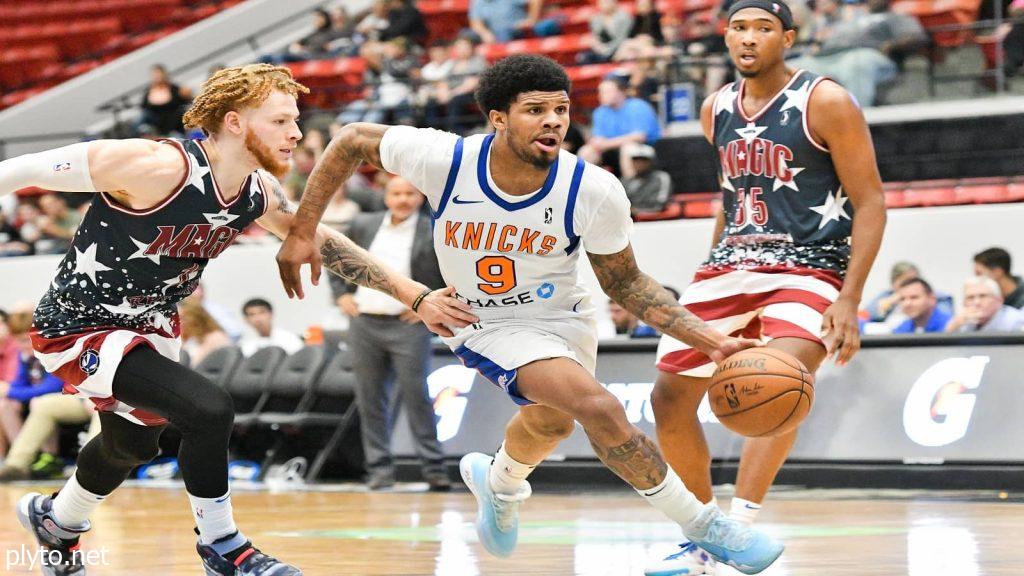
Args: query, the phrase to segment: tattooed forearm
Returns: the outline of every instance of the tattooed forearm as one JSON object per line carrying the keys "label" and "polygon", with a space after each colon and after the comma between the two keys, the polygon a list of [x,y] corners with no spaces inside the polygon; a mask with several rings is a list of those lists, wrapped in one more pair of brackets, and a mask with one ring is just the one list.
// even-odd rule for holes
{"label": "tattooed forearm", "polygon": [[345,125],[329,144],[308,179],[296,216],[293,232],[312,234],[316,224],[322,216],[331,198],[342,184],[353,174],[361,162],[367,162],[379,167],[381,163],[379,149],[381,140],[388,127],[383,125],[360,123]]}
{"label": "tattooed forearm", "polygon": [[277,203],[277,210],[284,214],[295,214],[294,206],[292,205],[279,181],[275,178],[267,179],[270,181],[271,191],[275,198]]}
{"label": "tattooed forearm", "polygon": [[705,335],[711,329],[703,321],[677,302],[669,291],[664,288],[652,278],[638,269],[630,246],[620,252],[608,255],[588,254],[593,268],[604,291],[613,300],[652,327],[679,340],[696,347],[703,347],[707,342]]}
{"label": "tattooed forearm", "polygon": [[352,283],[380,291],[397,298],[396,288],[392,282],[387,271],[374,261],[371,255],[350,240],[339,234],[325,239],[321,246],[321,253],[324,267]]}
{"label": "tattooed forearm", "polygon": [[597,455],[606,465],[610,469],[629,484],[638,489],[647,489],[655,487],[663,482],[667,471],[667,464],[652,440],[636,429],[634,434],[626,443],[613,447],[603,447],[591,440],[592,447]]}

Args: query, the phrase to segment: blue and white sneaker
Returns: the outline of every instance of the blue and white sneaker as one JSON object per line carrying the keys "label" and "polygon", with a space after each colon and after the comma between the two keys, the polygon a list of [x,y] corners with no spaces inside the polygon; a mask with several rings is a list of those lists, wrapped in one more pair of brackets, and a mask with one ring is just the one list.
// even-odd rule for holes
{"label": "blue and white sneaker", "polygon": [[711,574],[714,562],[708,553],[698,547],[693,543],[687,541],[679,544],[680,550],[661,559],[650,563],[645,567],[644,576],[673,576]]}
{"label": "blue and white sneaker", "polygon": [[475,523],[478,539],[488,552],[497,557],[509,557],[516,547],[518,530],[518,513],[520,504],[533,493],[529,484],[526,480],[515,495],[500,494],[493,492],[489,483],[489,471],[493,457],[480,453],[469,453],[460,460],[460,470],[464,481],[477,500],[478,512]]}
{"label": "blue and white sneaker", "polygon": [[709,504],[691,525],[685,535],[692,542],[710,554],[715,561],[732,567],[744,574],[758,574],[769,566],[783,553],[784,545],[761,532],[729,518],[716,506]]}

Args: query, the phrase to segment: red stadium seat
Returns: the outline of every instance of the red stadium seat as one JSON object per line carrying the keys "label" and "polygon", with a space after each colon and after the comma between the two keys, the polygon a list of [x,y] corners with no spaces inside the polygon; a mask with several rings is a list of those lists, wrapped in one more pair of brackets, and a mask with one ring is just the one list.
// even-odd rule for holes
{"label": "red stadium seat", "polygon": [[[958,24],[970,24],[976,20],[982,0],[897,0],[892,7],[894,11],[915,16],[925,28]],[[961,45],[968,41],[972,35],[971,30],[954,30],[934,33],[933,38],[937,45],[944,47],[952,47]]]}
{"label": "red stadium seat", "polygon": [[957,203],[957,195],[954,187],[910,187],[903,192],[903,198],[905,207],[920,206],[926,207],[933,206],[953,205]]}
{"label": "red stadium seat", "polygon": [[708,218],[716,216],[721,207],[721,202],[714,200],[693,200],[682,203],[683,218]]}
{"label": "red stadium seat", "polygon": [[635,215],[635,220],[640,222],[645,221],[672,220],[681,218],[683,215],[683,207],[679,204],[675,202],[669,202],[663,211],[652,213],[640,213]]}
{"label": "red stadium seat", "polygon": [[487,60],[492,62],[506,57],[510,55],[523,53],[542,54],[548,56],[564,65],[575,64],[575,55],[589,47],[589,34],[578,34],[518,40],[502,44],[490,44],[482,47],[481,53]]}
{"label": "red stadium seat", "polygon": [[980,204],[1009,202],[1009,193],[1006,184],[994,184],[992,185],[960,186],[955,189],[958,204]]}

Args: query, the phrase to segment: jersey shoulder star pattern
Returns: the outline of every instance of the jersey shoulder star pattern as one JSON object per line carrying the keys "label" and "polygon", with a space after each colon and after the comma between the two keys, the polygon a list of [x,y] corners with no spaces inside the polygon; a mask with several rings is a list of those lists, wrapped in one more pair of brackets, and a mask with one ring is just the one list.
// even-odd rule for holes
{"label": "jersey shoulder star pattern", "polygon": [[825,78],[805,71],[797,71],[787,85],[756,114],[748,117],[742,107],[744,83],[727,85],[716,96],[713,109],[714,144],[719,156],[719,176],[723,192],[723,205],[726,223],[723,235],[704,266],[710,268],[753,268],[777,266],[821,269],[843,274],[849,263],[853,210],[844,194],[829,151],[812,137],[808,122],[808,104],[812,91]]}
{"label": "jersey shoulder star pattern", "polygon": [[208,261],[222,253],[247,226],[265,213],[268,204],[266,192],[256,172],[248,175],[234,199],[226,200],[212,174],[209,159],[201,142],[192,140],[167,140],[165,144],[177,147],[187,163],[186,175],[174,192],[158,205],[144,210],[132,210],[104,192],[97,193],[35,314],[35,328],[45,339],[108,328],[122,328],[174,337],[181,331],[175,304],[193,292]]}

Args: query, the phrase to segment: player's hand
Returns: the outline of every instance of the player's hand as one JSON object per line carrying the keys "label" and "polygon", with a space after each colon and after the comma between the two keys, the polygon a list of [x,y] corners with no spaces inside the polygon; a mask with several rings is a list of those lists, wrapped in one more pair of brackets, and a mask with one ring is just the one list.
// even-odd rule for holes
{"label": "player's hand", "polygon": [[827,357],[834,357],[836,364],[842,366],[847,364],[860,349],[860,336],[857,312],[857,304],[854,300],[840,296],[834,303],[827,308],[823,316],[822,333],[822,339],[826,343]]}
{"label": "player's hand", "polygon": [[318,285],[321,272],[322,262],[320,251],[314,239],[300,236],[293,234],[289,234],[282,244],[276,258],[282,283],[289,298],[296,296],[300,299],[304,298],[301,276],[301,266],[308,263],[311,267],[311,281],[314,286]]}
{"label": "player's hand", "polygon": [[728,337],[724,337],[719,343],[717,347],[706,353],[710,359],[717,364],[721,363],[730,356],[745,349],[764,346],[764,344],[758,340],[744,338]]}
{"label": "player's hand", "polygon": [[408,309],[399,314],[399,319],[404,323],[411,325],[417,324],[421,322],[420,317],[414,312],[410,309]]}
{"label": "player's hand", "polygon": [[352,294],[343,294],[337,298],[336,303],[345,315],[351,318],[359,315],[360,312],[357,304]]}
{"label": "player's hand", "polygon": [[479,321],[479,318],[472,314],[470,305],[455,298],[455,287],[447,287],[432,292],[419,304],[417,313],[429,330],[443,337],[455,336],[449,326],[462,327]]}

